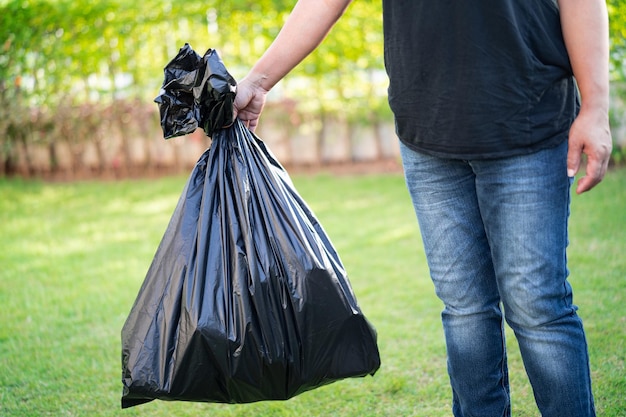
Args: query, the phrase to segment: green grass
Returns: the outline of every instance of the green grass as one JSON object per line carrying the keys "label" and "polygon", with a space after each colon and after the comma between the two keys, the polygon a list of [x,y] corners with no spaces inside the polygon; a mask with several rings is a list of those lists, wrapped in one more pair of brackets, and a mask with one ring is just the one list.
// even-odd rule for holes
{"label": "green grass", "polygon": [[[294,182],[331,237],[347,269],[362,309],[378,330],[383,366],[374,377],[344,380],[285,401],[238,405],[204,404],[158,401],[121,411],[120,331],[186,180],[182,177],[148,180],[54,184],[0,179],[0,416],[229,416],[422,416],[450,416],[450,395],[446,372],[446,360],[439,318],[441,306],[433,293],[412,208],[401,175],[347,177],[317,176],[294,176]],[[572,205],[570,258],[571,280],[588,334],[598,415],[626,417],[626,170],[611,171],[603,184],[589,194],[574,197]],[[509,332],[510,366],[514,416],[538,416],[513,336]]]}

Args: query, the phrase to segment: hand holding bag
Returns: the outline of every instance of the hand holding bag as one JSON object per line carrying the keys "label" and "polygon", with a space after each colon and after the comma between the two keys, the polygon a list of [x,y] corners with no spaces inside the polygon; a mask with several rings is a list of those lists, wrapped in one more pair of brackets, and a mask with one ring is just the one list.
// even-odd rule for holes
{"label": "hand holding bag", "polygon": [[187,44],[166,68],[164,87],[159,98],[164,136],[169,137],[189,133],[199,126],[212,136],[211,146],[199,159],[188,180],[122,331],[122,407],[126,408],[156,399],[232,403],[287,399],[306,391],[345,378],[373,375],[380,366],[375,330],[360,310],[343,266],[325,231],[295,189],[287,173],[260,139],[238,121],[226,128],[220,128],[232,120],[232,104],[237,85],[213,49],[200,58]]}

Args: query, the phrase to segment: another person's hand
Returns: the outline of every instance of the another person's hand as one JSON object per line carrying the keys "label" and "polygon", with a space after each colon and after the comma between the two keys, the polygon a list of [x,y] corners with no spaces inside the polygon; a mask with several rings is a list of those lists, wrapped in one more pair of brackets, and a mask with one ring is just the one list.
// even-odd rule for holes
{"label": "another person's hand", "polygon": [[568,175],[573,177],[580,168],[581,158],[583,153],[587,155],[585,175],[580,178],[576,187],[576,193],[580,194],[591,189],[603,179],[606,173],[612,149],[612,141],[607,112],[592,110],[587,110],[583,108],[570,128],[569,137],[569,145],[567,161]]}
{"label": "another person's hand", "polygon": [[254,132],[258,124],[260,115],[264,107],[268,91],[261,86],[261,79],[254,80],[254,75],[248,75],[237,85],[237,93],[234,102],[234,117],[239,118],[250,131]]}

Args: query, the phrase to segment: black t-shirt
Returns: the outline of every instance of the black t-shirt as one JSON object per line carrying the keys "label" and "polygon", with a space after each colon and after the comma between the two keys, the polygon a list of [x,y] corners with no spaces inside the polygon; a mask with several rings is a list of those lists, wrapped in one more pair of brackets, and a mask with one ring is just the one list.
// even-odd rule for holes
{"label": "black t-shirt", "polygon": [[558,6],[552,0],[383,0],[385,45],[385,66],[390,79],[389,102],[394,113],[398,137],[410,147],[433,155],[463,159],[503,157],[527,153],[555,146],[567,138],[569,128],[578,110],[578,98],[571,67],[562,36]]}

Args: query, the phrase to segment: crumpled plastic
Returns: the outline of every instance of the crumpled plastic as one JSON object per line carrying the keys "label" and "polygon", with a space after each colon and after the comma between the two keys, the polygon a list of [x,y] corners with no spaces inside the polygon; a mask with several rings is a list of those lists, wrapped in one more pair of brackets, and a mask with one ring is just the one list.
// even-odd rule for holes
{"label": "crumpled plastic", "polygon": [[202,56],[196,53],[189,44],[185,44],[176,56],[164,67],[164,81],[159,95],[154,101],[159,104],[161,123],[165,139],[192,133],[199,127],[203,129],[208,136],[212,136],[215,130],[231,123],[233,118],[233,103],[236,92],[236,81],[228,72],[218,54],[214,49],[210,49]]}
{"label": "crumpled plastic", "polygon": [[[376,331],[361,311],[341,261],[328,236],[311,210],[297,192],[289,176],[264,143],[238,120],[226,128],[223,118],[227,115],[226,105],[213,97],[230,97],[234,82],[192,84],[202,92],[197,102],[215,102],[221,110],[207,109],[196,114],[176,101],[161,100],[165,133],[190,132],[195,124],[211,125],[212,144],[199,159],[191,173],[122,330],[122,407],[127,408],[157,399],[204,402],[243,403],[267,400],[285,400],[306,391],[346,378],[374,375],[380,366]],[[230,80],[222,63],[220,71],[214,79]],[[194,54],[186,47],[181,50],[183,61]],[[165,88],[161,97],[178,95]],[[201,118],[204,113],[216,118],[209,122]],[[177,90],[180,82],[166,83]],[[195,73],[192,78],[212,79]],[[210,60],[220,58],[212,51]]]}

